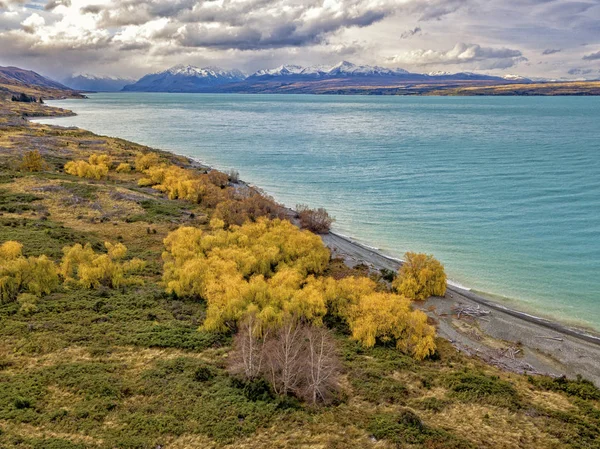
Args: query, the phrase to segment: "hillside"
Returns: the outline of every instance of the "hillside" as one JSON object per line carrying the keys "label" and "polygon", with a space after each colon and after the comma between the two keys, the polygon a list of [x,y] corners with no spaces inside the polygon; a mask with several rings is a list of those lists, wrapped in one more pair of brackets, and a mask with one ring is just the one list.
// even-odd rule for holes
{"label": "hillside", "polygon": [[[219,215],[224,200],[219,194],[240,185],[215,172],[211,177],[211,196],[202,202],[172,199],[141,181],[148,173],[114,169],[128,163],[134,166],[138,152],[163,163],[177,174],[203,180],[208,170],[184,158],[118,139],[95,135],[87,131],[32,124],[23,120],[22,114],[66,114],[38,104],[0,102],[0,214],[1,241],[21,241],[24,256],[61,261],[64,246],[89,243],[92,251],[107,256],[104,241],[127,246],[126,264],[138,258],[146,263],[135,279],[121,285],[66,283],[40,298],[21,295],[19,301],[0,301],[0,445],[4,448],[266,448],[302,447],[329,448],[595,448],[600,430],[600,391],[586,381],[509,373],[458,352],[448,341],[436,337],[436,354],[421,361],[382,341],[369,348],[351,339],[349,329],[340,321],[325,320],[333,335],[341,372],[338,393],[325,404],[314,406],[296,398],[277,395],[262,382],[242,382],[228,371],[232,357],[232,331],[208,331],[203,325],[211,312],[204,298],[166,292],[162,281],[165,238],[182,226],[190,226],[208,235],[218,235],[216,215],[231,221],[233,215]],[[96,180],[66,173],[67,162],[87,159],[95,154],[112,157],[110,172]],[[338,259],[329,260],[324,275],[342,280],[354,276],[362,280],[369,271],[364,265],[351,270]],[[39,150],[44,165],[39,172],[21,168],[25,152]],[[370,273],[383,292],[389,289],[381,273]]]}
{"label": "hillside", "polygon": [[13,96],[19,96],[21,93],[38,98],[51,99],[57,99],[71,97],[80,98],[84,97],[72,89],[32,71],[22,69],[14,67],[0,67],[0,98],[9,99]]}

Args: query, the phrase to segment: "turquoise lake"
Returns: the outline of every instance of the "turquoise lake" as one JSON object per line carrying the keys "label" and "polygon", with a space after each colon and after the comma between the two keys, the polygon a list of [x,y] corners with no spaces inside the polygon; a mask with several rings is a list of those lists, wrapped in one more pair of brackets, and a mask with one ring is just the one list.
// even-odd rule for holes
{"label": "turquoise lake", "polygon": [[77,126],[101,134],[115,136],[196,158],[219,169],[237,168],[242,179],[257,185],[286,205],[306,204],[325,207],[336,219],[334,230],[399,258],[407,250],[432,253],[443,262],[451,280],[523,310],[576,324],[600,328],[600,97],[409,97],[116,93],[90,95],[89,100],[68,100],[48,103],[73,110],[78,116],[40,121],[63,126]]}

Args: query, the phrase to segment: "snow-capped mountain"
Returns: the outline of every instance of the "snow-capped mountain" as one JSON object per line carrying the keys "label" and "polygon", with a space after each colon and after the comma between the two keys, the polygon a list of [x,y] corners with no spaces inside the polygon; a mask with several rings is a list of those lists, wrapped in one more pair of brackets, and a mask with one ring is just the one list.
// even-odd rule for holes
{"label": "snow-capped mountain", "polygon": [[331,66],[318,65],[316,66],[303,67],[296,65],[283,65],[274,69],[260,70],[251,75],[248,79],[269,79],[282,77],[311,79],[316,78],[341,78],[363,76],[379,77],[398,76],[409,74],[406,70],[400,69],[391,69],[377,66],[359,65],[354,64],[347,61],[343,61],[335,65]]}
{"label": "snow-capped mountain", "polygon": [[503,75],[502,78],[508,81],[518,81],[527,82],[531,81],[530,79],[519,75],[511,74],[505,74],[507,75]]}
{"label": "snow-capped mountain", "polygon": [[119,91],[126,85],[130,84],[136,80],[129,78],[112,77],[108,76],[98,76],[90,74],[74,74],[63,81],[64,84],[76,90],[103,92],[114,92]]}
{"label": "snow-capped mountain", "polygon": [[199,68],[191,65],[177,65],[167,70],[147,75],[143,77],[135,83],[123,87],[124,91],[168,92],[202,92],[216,86],[244,80],[246,77],[240,70],[226,70],[216,67]]}
{"label": "snow-capped mountain", "polygon": [[293,64],[284,65],[274,68],[259,70],[248,76],[238,70],[226,70],[216,67],[200,68],[188,65],[178,65],[166,70],[146,75],[137,82],[124,87],[123,91],[170,92],[262,92],[274,90],[283,85],[299,84],[295,88],[307,93],[320,83],[327,83],[327,88],[334,89],[339,86],[345,89],[352,85],[362,89],[366,86],[380,86],[407,83],[422,83],[431,84],[458,83],[462,85],[472,82],[479,83],[486,81],[497,83],[508,83],[529,82],[525,79],[510,74],[505,77],[466,72],[456,73],[438,71],[426,74],[409,72],[404,69],[365,65],[359,65],[346,61],[331,66],[317,65],[305,67]]}
{"label": "snow-capped mountain", "polygon": [[281,76],[296,75],[301,73],[304,69],[303,67],[296,65],[282,65],[273,69],[263,69],[256,72],[251,76]]}

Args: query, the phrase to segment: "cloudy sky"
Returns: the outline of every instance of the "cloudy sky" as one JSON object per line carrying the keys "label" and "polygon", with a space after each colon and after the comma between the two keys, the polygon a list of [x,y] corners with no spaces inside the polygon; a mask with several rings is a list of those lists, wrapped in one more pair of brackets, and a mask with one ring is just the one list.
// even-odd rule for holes
{"label": "cloudy sky", "polygon": [[558,79],[600,78],[600,0],[202,0],[0,0],[0,65],[14,65],[35,70],[59,79],[74,72],[137,77],[181,63],[201,66],[214,65],[248,71],[274,67],[285,63],[308,64],[334,64],[342,59],[361,64],[374,64],[420,72],[443,71],[472,71],[496,74],[507,73]]}

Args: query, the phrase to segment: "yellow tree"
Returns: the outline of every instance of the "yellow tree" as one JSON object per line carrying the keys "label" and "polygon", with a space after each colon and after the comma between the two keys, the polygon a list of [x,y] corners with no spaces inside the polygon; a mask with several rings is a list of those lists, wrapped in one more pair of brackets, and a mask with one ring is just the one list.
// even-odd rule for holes
{"label": "yellow tree", "polygon": [[60,273],[67,283],[78,285],[88,288],[97,288],[102,285],[114,288],[118,288],[129,285],[137,285],[143,283],[142,279],[136,275],[146,266],[142,260],[136,258],[123,262],[128,249],[121,243],[113,244],[106,242],[107,254],[96,253],[88,243],[84,246],[77,244],[63,249],[64,254],[60,267]]}
{"label": "yellow tree", "polygon": [[424,300],[432,296],[444,296],[446,291],[447,278],[442,264],[431,255],[419,253],[407,252],[397,278],[393,281],[393,287],[402,295],[414,300]]}
{"label": "yellow tree", "polygon": [[20,293],[27,293],[39,297],[45,294],[51,293],[58,285],[58,277],[55,264],[44,255],[37,257],[31,257],[27,258],[22,255],[22,245],[18,242],[12,241],[8,241],[0,245],[0,302],[5,302],[14,301]]}
{"label": "yellow tree", "polygon": [[21,170],[31,172],[39,172],[43,170],[46,165],[39,151],[36,150],[26,152],[23,158],[20,168]]}
{"label": "yellow tree", "polygon": [[366,347],[373,347],[377,341],[384,342],[394,342],[397,348],[410,354],[417,359],[422,359],[434,353],[435,349],[435,329],[427,323],[427,317],[422,311],[412,310],[410,300],[398,295],[387,293],[378,293],[374,292],[360,298],[358,302],[349,307],[347,317],[353,338],[359,341]]}

